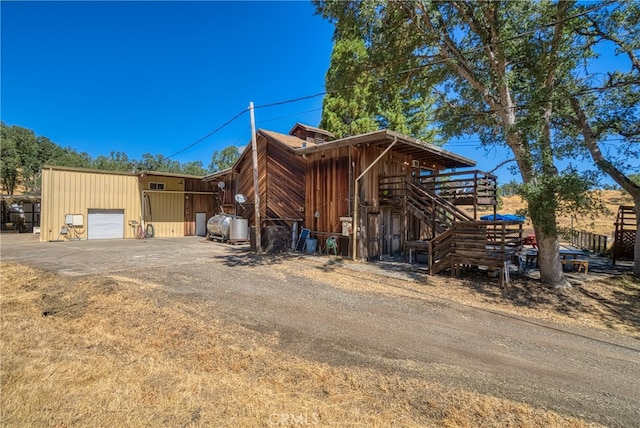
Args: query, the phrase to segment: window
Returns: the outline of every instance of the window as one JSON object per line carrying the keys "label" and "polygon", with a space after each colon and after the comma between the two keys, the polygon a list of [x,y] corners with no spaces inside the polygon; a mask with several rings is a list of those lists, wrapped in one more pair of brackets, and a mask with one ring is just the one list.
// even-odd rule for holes
{"label": "window", "polygon": [[149,189],[152,190],[165,190],[165,183],[155,182],[150,182],[149,185]]}

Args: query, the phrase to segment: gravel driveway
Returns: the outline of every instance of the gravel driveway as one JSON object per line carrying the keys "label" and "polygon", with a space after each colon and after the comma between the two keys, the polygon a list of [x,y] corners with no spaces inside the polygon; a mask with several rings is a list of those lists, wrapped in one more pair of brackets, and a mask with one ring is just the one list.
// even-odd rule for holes
{"label": "gravel driveway", "polygon": [[[166,292],[180,299],[207,299],[218,315],[258,331],[280,334],[282,348],[306,357],[336,365],[371,367],[523,402],[608,425],[625,427],[640,426],[640,342],[634,338],[612,332],[522,318],[467,306],[421,292],[419,286],[401,295],[392,292],[417,275],[413,271],[394,271],[392,278],[378,266],[370,267],[366,275],[335,259],[299,255],[259,257],[247,252],[247,248],[210,242],[197,238],[40,243],[29,235],[3,235],[1,245],[2,261],[12,261],[71,275],[110,275],[157,283]],[[360,283],[363,289],[339,286],[345,280]],[[368,286],[376,288],[376,292],[366,291]]]}

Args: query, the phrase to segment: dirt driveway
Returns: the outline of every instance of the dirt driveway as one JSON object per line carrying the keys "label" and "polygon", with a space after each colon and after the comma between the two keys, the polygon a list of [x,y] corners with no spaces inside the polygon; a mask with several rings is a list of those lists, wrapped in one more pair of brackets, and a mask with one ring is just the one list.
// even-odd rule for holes
{"label": "dirt driveway", "polygon": [[527,403],[611,426],[640,426],[640,342],[632,337],[607,331],[523,318],[495,311],[471,307],[431,295],[426,285],[407,285],[413,273],[396,273],[393,278],[381,272],[357,272],[340,260],[296,255],[259,257],[247,252],[246,248],[208,242],[198,238],[40,243],[28,235],[2,235],[1,261],[12,261],[70,275],[95,275],[121,277],[160,284],[165,292],[182,301],[207,299],[220,316],[261,332],[278,333],[286,350],[329,364],[371,367]]}

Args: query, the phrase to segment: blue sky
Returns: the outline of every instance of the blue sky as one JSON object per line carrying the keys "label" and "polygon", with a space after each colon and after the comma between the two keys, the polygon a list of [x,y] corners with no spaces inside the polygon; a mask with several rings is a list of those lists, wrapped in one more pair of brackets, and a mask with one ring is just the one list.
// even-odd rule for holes
{"label": "blue sky", "polygon": [[[333,26],[318,15],[310,2],[295,1],[227,2],[206,1],[194,2],[4,2],[0,3],[1,20],[1,118],[5,123],[28,128],[60,145],[89,153],[93,157],[113,151],[125,152],[131,158],[138,159],[144,153],[173,155],[211,132],[248,107],[250,101],[259,106],[321,93],[331,54]],[[322,96],[256,110],[256,127],[287,133],[297,121],[317,127],[321,116]],[[250,139],[249,115],[245,114],[218,133],[173,157],[180,162],[199,160],[208,167],[212,153],[230,145],[244,146]],[[489,171],[507,156],[502,149],[486,151],[473,143],[451,142],[445,148],[478,161],[478,169]],[[497,171],[501,184],[513,179],[507,167]]]}
{"label": "blue sky", "polygon": [[[63,146],[69,146],[94,156],[120,150],[135,158],[146,152],[168,156],[211,132],[253,102],[262,105],[322,92],[332,46],[332,26],[314,13],[313,5],[305,2],[2,2],[2,119],[8,124],[29,128]],[[287,133],[297,120],[317,126],[321,116],[322,96],[308,100],[256,111],[257,126]],[[207,167],[213,151],[233,144],[242,146],[250,140],[250,121],[247,113],[221,132],[175,157],[179,161],[201,160]]]}

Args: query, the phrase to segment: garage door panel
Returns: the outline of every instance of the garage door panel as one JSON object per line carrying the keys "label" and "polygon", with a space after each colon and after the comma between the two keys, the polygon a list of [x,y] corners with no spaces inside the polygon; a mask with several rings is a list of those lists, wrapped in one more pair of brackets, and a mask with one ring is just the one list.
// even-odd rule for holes
{"label": "garage door panel", "polygon": [[95,209],[89,209],[88,214],[88,239],[124,239],[124,209],[101,210]]}

